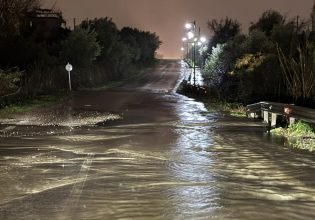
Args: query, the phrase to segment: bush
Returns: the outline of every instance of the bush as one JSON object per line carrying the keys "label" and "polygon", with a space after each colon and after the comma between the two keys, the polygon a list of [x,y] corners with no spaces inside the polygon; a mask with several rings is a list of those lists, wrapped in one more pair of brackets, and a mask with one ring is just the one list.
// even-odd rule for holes
{"label": "bush", "polygon": [[313,129],[312,128],[309,124],[299,121],[299,122],[291,124],[288,129],[287,131],[290,136],[297,136],[314,135]]}
{"label": "bush", "polygon": [[2,96],[15,92],[19,88],[19,84],[21,80],[22,73],[18,68],[14,68],[12,69],[4,70],[0,69],[0,96]]}

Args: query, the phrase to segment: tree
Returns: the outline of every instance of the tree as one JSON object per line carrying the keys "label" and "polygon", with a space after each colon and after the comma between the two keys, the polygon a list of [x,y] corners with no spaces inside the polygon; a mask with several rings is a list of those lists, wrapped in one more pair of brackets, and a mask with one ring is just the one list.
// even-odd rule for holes
{"label": "tree", "polygon": [[246,39],[243,43],[244,52],[247,53],[254,53],[252,54],[259,53],[273,53],[275,50],[275,45],[271,40],[271,39],[267,37],[265,33],[259,30],[255,30],[251,32],[250,32]]}
{"label": "tree", "polygon": [[130,54],[132,58],[132,62],[135,63],[139,61],[141,57],[141,51],[140,46],[138,43],[136,34],[137,32],[137,30],[129,27],[124,27],[120,32],[120,37],[123,42],[130,47]]}
{"label": "tree", "polygon": [[40,6],[40,0],[0,0],[0,37],[6,37],[14,35],[18,35],[20,30],[20,26],[22,25],[23,20],[27,14],[29,12]]}
{"label": "tree", "polygon": [[[296,26],[293,22],[289,22],[284,24],[274,26],[272,33],[270,37],[272,41],[282,49],[285,54],[289,54],[298,46],[299,42],[298,35],[296,31]],[[275,53],[276,54],[277,54],[276,50]]]}
{"label": "tree", "polygon": [[223,77],[225,73],[224,69],[221,67],[225,64],[223,64],[224,61],[220,59],[221,54],[222,54],[224,49],[224,45],[220,44],[216,44],[218,45],[212,49],[212,52],[210,56],[206,59],[204,67],[204,71],[203,71],[205,78],[210,86],[213,87],[217,88],[221,85]]}
{"label": "tree", "polygon": [[278,25],[282,25],[285,23],[285,19],[279,12],[271,10],[267,10],[269,11],[265,11],[256,23],[252,23],[249,29],[250,32],[254,30],[259,30],[263,32],[268,36],[270,36],[274,27]]}
{"label": "tree", "polygon": [[154,33],[147,32],[141,31],[137,31],[136,36],[137,41],[139,46],[140,46],[141,54],[140,61],[144,64],[149,64],[153,62],[155,58],[155,53],[157,49],[158,49],[162,42],[160,41],[158,36]]}
{"label": "tree", "polygon": [[294,54],[286,55],[284,54],[282,49],[278,46],[278,53],[279,59],[285,80],[291,95],[297,102],[300,98],[304,101],[312,98],[314,94],[312,93],[314,89],[315,85],[315,44],[308,41],[308,36],[306,36],[305,42],[296,49],[298,55],[294,57]]}
{"label": "tree", "polygon": [[146,32],[136,29],[128,28],[130,27],[126,27],[122,29],[120,33],[121,39],[123,41],[130,46],[130,48],[133,54],[134,59],[133,59],[135,62],[150,63],[154,60],[156,51],[159,47],[161,43],[158,36],[154,33]]}
{"label": "tree", "polygon": [[219,21],[215,19],[213,19],[210,21],[208,21],[208,27],[210,31],[214,33],[214,34],[211,41],[210,49],[218,44],[223,44],[227,42],[229,40],[236,36],[240,33],[240,25],[237,20],[234,20],[230,18],[226,17],[226,18]]}
{"label": "tree", "polygon": [[65,41],[63,45],[63,48],[61,52],[62,59],[67,62],[70,62],[75,65],[80,66],[87,66],[91,64],[100,54],[101,48],[99,44],[96,39],[97,35],[94,31],[91,31],[87,29],[77,28],[76,28]]}
{"label": "tree", "polygon": [[102,48],[100,56],[98,57],[98,61],[102,62],[105,64],[111,64],[110,62],[112,58],[113,50],[115,47],[115,43],[116,45],[119,40],[119,32],[116,25],[115,24],[110,18],[106,17],[105,18],[101,18],[90,20],[86,20],[82,22],[80,26],[84,29],[88,29],[94,31],[97,35],[97,39],[99,43]]}
{"label": "tree", "polygon": [[0,69],[0,97],[9,94],[7,93],[12,93],[16,91],[19,87],[18,83],[19,84],[20,83],[22,72],[18,70],[20,69],[14,68],[12,69],[4,70]]}

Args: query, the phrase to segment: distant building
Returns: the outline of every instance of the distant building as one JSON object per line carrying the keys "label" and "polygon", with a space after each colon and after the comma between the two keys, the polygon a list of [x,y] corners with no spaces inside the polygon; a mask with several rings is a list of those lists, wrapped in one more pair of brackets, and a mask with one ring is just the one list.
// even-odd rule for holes
{"label": "distant building", "polygon": [[66,27],[66,23],[62,16],[62,12],[57,12],[50,9],[37,9],[29,13],[26,19],[26,29],[30,31],[32,35],[35,35],[37,39],[38,38],[42,39],[43,40],[52,38],[55,33],[58,33],[59,30]]}

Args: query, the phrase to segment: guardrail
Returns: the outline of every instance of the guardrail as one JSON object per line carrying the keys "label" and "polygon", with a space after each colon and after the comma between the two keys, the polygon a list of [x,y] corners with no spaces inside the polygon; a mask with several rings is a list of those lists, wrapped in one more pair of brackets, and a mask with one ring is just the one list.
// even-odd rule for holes
{"label": "guardrail", "polygon": [[294,104],[289,104],[270,102],[261,102],[249,105],[246,106],[246,112],[248,117],[253,118],[261,118],[272,127],[276,127],[279,117],[286,120],[287,124],[295,123],[295,120],[301,120],[315,125],[315,109],[308,108],[292,105]]}

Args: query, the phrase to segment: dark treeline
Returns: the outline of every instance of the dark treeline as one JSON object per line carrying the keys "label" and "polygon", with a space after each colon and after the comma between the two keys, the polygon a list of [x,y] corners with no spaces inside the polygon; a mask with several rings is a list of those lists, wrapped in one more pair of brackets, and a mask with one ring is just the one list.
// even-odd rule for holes
{"label": "dark treeline", "polygon": [[217,20],[215,19],[208,22],[208,27],[212,31],[213,35],[209,43],[207,54],[204,61],[204,67],[203,71],[208,87],[219,99],[231,102],[241,102],[245,104],[264,100],[282,102],[287,102],[309,106],[314,106],[315,102],[315,49],[314,30],[310,30],[311,21],[301,21],[297,19],[287,19],[278,12],[269,10],[263,13],[257,22],[251,24],[249,28],[248,34],[241,34],[240,24],[235,20],[228,18]]}
{"label": "dark treeline", "polygon": [[66,28],[65,22],[60,12],[51,10],[40,9],[40,0],[0,0],[0,97],[15,92],[20,88],[24,94],[30,95],[67,89],[67,74],[64,66],[69,62],[75,67],[72,72],[73,88],[102,86],[110,80],[118,80],[131,74],[137,69],[154,64],[155,60],[155,53],[161,43],[156,34],[127,27],[119,30],[111,18],[101,18],[90,20],[86,20],[72,30]]}

